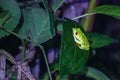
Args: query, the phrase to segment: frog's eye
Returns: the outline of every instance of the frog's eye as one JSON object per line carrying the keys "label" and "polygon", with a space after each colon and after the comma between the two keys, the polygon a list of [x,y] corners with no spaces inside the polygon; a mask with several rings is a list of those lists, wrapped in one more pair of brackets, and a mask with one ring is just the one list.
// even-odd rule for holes
{"label": "frog's eye", "polygon": [[81,48],[81,44],[77,43],[77,45],[80,49]]}
{"label": "frog's eye", "polygon": [[78,35],[78,32],[74,33],[77,35]]}
{"label": "frog's eye", "polygon": [[79,47],[81,47],[81,44],[78,44]]}

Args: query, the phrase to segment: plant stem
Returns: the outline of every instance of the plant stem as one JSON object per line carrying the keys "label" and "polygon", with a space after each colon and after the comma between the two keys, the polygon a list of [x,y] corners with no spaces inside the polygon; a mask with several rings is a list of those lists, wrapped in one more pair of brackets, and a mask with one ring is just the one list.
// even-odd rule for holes
{"label": "plant stem", "polygon": [[[52,80],[52,78],[50,70],[47,59],[44,49],[41,45],[38,44],[37,46],[40,47],[43,53],[45,61],[47,68],[50,79],[51,80]],[[31,40],[24,38],[15,33],[11,31],[7,30],[0,26],[0,30],[1,28],[2,30],[14,35],[15,36],[22,40],[25,40],[30,42],[34,44]]]}
{"label": "plant stem", "polygon": [[23,39],[29,41],[30,43],[30,40],[23,38],[17,34],[11,31],[5,29],[1,26],[0,25],[0,29],[4,31],[13,35],[17,37],[22,41]]}
{"label": "plant stem", "polygon": [[[82,20],[83,27],[85,31],[90,31],[93,26],[95,16],[93,16],[95,15],[91,16],[87,18]],[[99,0],[90,0],[88,8],[86,12],[86,13],[90,13],[95,7],[97,4]]]}
{"label": "plant stem", "polygon": [[25,43],[23,39],[22,42],[22,47],[23,45],[22,50],[22,61],[24,61],[25,55]]}
{"label": "plant stem", "polygon": [[41,49],[42,50],[45,61],[47,68],[50,79],[51,80],[52,80],[51,72],[50,69],[47,59],[43,46],[39,45],[38,45]]}
{"label": "plant stem", "polygon": [[73,18],[71,19],[74,20],[81,18],[88,16],[95,14],[96,13],[87,13],[85,14],[84,14],[80,16]]}

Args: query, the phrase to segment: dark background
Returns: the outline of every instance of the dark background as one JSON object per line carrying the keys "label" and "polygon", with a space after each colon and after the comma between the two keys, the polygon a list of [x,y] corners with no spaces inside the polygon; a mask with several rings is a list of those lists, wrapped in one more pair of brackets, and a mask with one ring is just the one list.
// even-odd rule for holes
{"label": "dark background", "polygon": [[[105,73],[111,80],[120,80],[120,20],[118,20],[112,17],[104,15],[96,15],[95,18],[92,29],[91,31],[93,32],[97,32],[108,35],[113,38],[119,41],[116,43],[114,43],[108,46],[106,46],[102,48],[97,49],[95,50],[96,54],[95,56],[90,56],[88,61],[87,64],[89,66],[96,68],[101,71]],[[0,40],[0,48],[2,48],[8,51],[13,54],[19,53],[18,47],[21,45],[21,41],[19,39],[12,35],[9,36],[1,39]],[[63,10],[69,8],[68,7],[73,6],[74,6],[76,0],[71,1],[73,2],[64,3],[60,9],[58,10],[61,11],[55,14],[61,18],[65,17],[64,16],[64,14],[65,10]],[[120,5],[120,0],[99,0],[98,6],[99,5],[103,5],[107,4],[116,5]],[[50,48],[52,47],[56,48],[60,46],[55,44],[51,44],[53,45],[48,47],[47,46],[46,51]],[[89,4],[89,0],[80,0],[76,3],[83,3],[88,2]],[[54,41],[59,40],[60,37],[58,36],[53,39]],[[45,67],[44,61],[41,62],[44,64],[41,64]],[[82,79],[85,80],[91,80],[89,79]],[[70,14],[66,14],[69,16],[70,16]],[[21,2],[21,0],[20,0],[17,1]],[[48,2],[53,2],[54,1],[50,1]],[[67,7],[68,8],[65,8],[63,7]],[[26,1],[24,0],[22,0],[22,1]],[[53,3],[49,3],[51,4]],[[45,70],[44,68],[43,70]],[[81,77],[80,75],[79,77]],[[77,80],[76,78],[75,80]]]}

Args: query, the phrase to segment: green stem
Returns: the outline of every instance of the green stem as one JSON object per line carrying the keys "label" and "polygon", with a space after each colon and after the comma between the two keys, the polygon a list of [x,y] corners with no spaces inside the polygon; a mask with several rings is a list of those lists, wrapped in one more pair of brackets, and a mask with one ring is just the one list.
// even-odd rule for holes
{"label": "green stem", "polygon": [[21,40],[25,40],[29,42],[34,43],[32,41],[26,38],[24,38],[17,34],[11,31],[7,30],[0,26],[0,29],[4,31],[13,35],[17,37]]}
{"label": "green stem", "polygon": [[[83,20],[83,27],[85,31],[88,31],[90,27],[92,27],[93,26],[94,16],[89,16],[89,17]],[[88,8],[86,12],[89,13],[93,10],[93,7],[94,9],[97,4],[98,0],[90,0],[90,2]]]}
{"label": "green stem", "polygon": [[95,14],[96,13],[87,13],[85,14],[84,14],[80,16],[73,18],[71,19],[74,20],[81,18],[88,16]]}
{"label": "green stem", "polygon": [[45,61],[47,68],[50,79],[51,80],[52,80],[51,72],[50,69],[47,59],[43,46],[39,45],[38,45],[41,49],[42,50]]}
{"label": "green stem", "polygon": [[1,26],[0,25],[0,29],[4,31],[13,35],[17,37],[22,41],[23,39],[29,41],[30,43],[30,40],[23,38],[17,34],[11,31],[5,29]]}
{"label": "green stem", "polygon": [[[38,45],[41,49],[43,53],[45,60],[45,61],[47,68],[50,79],[51,80],[52,80],[52,78],[50,70],[47,59],[44,49],[41,45],[38,44],[37,47]],[[0,26],[0,30],[1,29],[11,34],[12,34],[22,40],[24,39],[25,40],[30,42],[34,44],[31,40],[24,38],[15,33],[11,31],[7,30]]]}
{"label": "green stem", "polygon": [[24,61],[25,55],[25,43],[23,39],[22,42],[22,47],[23,45],[22,52],[22,61]]}

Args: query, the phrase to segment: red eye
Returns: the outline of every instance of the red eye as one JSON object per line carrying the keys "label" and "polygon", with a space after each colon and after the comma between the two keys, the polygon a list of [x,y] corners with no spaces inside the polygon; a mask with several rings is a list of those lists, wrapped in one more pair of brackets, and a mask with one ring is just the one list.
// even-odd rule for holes
{"label": "red eye", "polygon": [[78,35],[77,31],[75,34]]}

